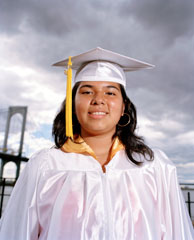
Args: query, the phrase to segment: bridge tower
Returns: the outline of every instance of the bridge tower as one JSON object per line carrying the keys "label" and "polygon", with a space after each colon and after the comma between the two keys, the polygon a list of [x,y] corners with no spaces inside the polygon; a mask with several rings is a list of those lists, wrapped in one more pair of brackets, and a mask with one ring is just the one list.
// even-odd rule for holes
{"label": "bridge tower", "polygon": [[[4,167],[6,163],[11,161],[15,162],[16,166],[16,180],[19,176],[20,170],[20,165],[22,160],[25,161],[29,160],[28,159],[22,157],[22,152],[24,137],[25,128],[26,124],[27,111],[27,107],[25,106],[16,106],[12,107],[9,107],[8,112],[7,120],[6,125],[4,141],[2,154],[1,152],[0,155],[0,157],[2,161],[1,160],[1,165],[0,178],[4,177],[3,176]],[[9,134],[11,119],[13,115],[17,114],[18,113],[22,115],[22,124],[20,142],[17,156],[13,155],[7,153],[8,149],[7,150],[7,145]]]}

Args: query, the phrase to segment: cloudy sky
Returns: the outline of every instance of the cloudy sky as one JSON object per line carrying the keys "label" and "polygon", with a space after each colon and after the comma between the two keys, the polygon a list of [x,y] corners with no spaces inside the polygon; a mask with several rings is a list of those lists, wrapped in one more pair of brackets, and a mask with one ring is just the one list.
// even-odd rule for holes
{"label": "cloudy sky", "polygon": [[[52,146],[51,128],[53,119],[56,114],[65,95],[65,79],[62,69],[51,67],[52,63],[89,50],[98,46],[113,51],[157,65],[153,70],[144,70],[127,74],[128,81],[127,90],[129,96],[136,106],[138,114],[138,133],[144,136],[148,144],[152,147],[161,149],[170,157],[177,167],[180,182],[194,182],[194,102],[193,98],[194,88],[194,56],[193,52],[194,42],[194,0],[116,0],[81,0],[77,1],[65,0],[46,1],[30,0],[0,0],[0,87],[1,91],[0,100],[0,120],[5,119],[5,110],[10,106],[28,106],[28,119],[25,137],[24,154],[28,157],[34,152],[41,148]],[[17,133],[12,130],[13,139],[9,143],[11,148],[15,147]],[[3,141],[3,128],[1,123],[0,141]]]}

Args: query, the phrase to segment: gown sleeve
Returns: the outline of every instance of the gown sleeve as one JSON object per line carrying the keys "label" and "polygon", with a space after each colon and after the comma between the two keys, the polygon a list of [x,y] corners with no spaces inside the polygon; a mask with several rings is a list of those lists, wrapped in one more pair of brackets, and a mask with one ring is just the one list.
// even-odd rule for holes
{"label": "gown sleeve", "polygon": [[162,239],[169,240],[194,240],[194,232],[190,217],[180,188],[178,181],[176,168],[174,165],[163,152],[159,151],[160,162],[162,170],[163,177],[163,182],[165,186],[163,190],[163,205],[164,209],[161,209],[163,213],[163,228],[164,234]]}
{"label": "gown sleeve", "polygon": [[42,153],[38,153],[30,159],[26,165],[25,168],[17,181],[7,205],[2,218],[0,222],[0,239],[5,240],[38,240],[39,229],[38,214],[37,216],[36,202],[37,188],[39,176],[40,162],[42,161],[41,157]]}

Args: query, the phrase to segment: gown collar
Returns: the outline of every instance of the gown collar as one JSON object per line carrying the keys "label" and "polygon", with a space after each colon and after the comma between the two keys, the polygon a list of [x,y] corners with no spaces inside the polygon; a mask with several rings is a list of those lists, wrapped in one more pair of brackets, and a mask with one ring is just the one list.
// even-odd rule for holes
{"label": "gown collar", "polygon": [[[94,152],[91,147],[87,144],[81,136],[79,136],[75,139],[74,143],[71,139],[68,138],[68,139],[61,148],[62,150],[62,151],[70,153],[77,153],[89,155],[97,159],[97,158]],[[116,137],[111,148],[110,155],[110,160],[114,157],[117,152],[123,149],[124,149],[124,145],[121,142],[118,137]]]}

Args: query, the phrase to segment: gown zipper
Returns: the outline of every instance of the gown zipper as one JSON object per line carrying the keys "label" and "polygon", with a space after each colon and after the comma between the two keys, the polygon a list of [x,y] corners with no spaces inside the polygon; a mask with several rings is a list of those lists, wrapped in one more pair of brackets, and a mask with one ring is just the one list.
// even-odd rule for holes
{"label": "gown zipper", "polygon": [[103,197],[104,204],[105,224],[104,223],[105,231],[105,240],[113,240],[110,235],[111,235],[111,217],[111,216],[110,199],[108,182],[107,179],[107,173],[108,175],[107,166],[106,168],[105,166],[106,170],[105,172],[102,172],[102,181]]}

